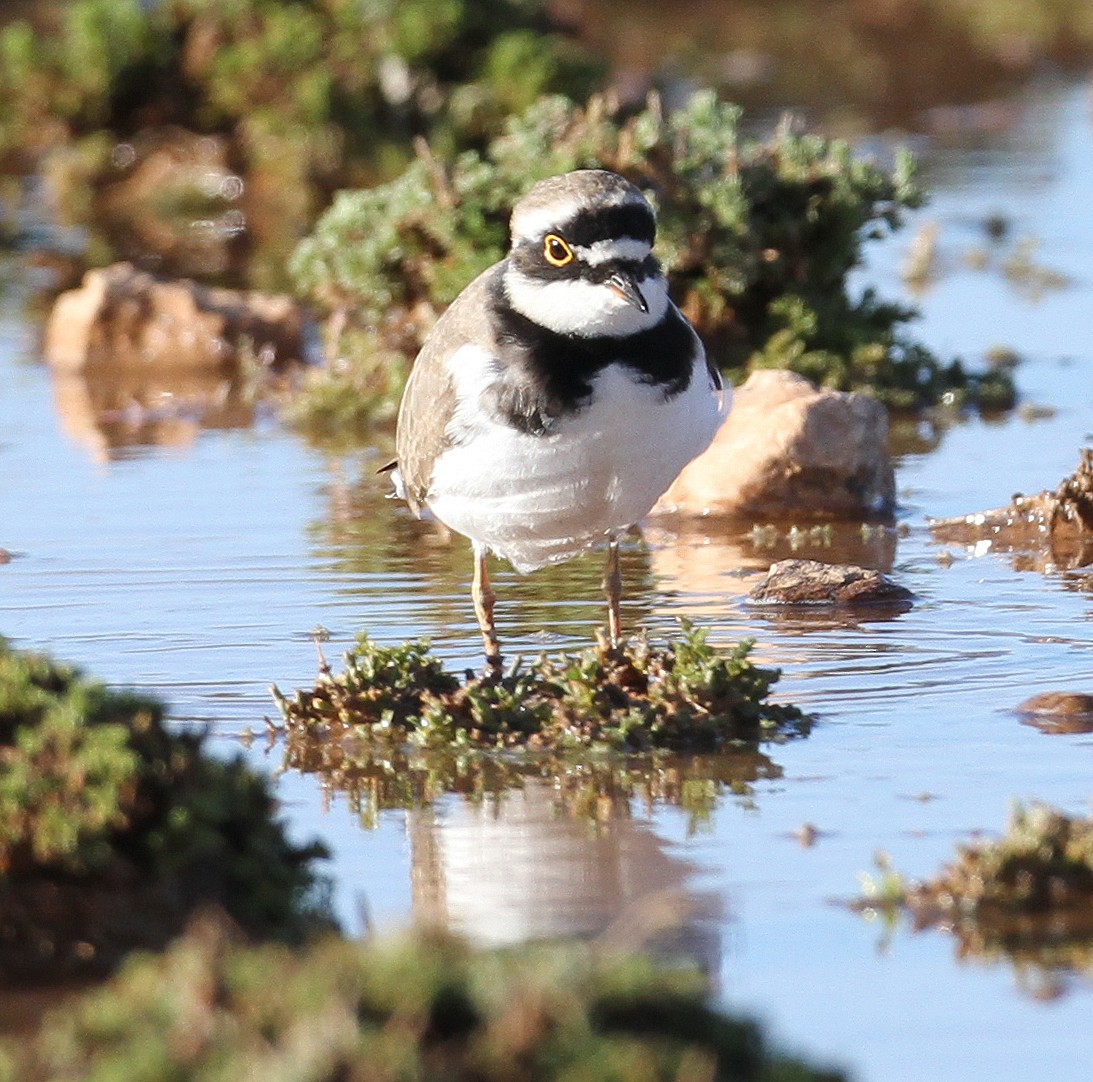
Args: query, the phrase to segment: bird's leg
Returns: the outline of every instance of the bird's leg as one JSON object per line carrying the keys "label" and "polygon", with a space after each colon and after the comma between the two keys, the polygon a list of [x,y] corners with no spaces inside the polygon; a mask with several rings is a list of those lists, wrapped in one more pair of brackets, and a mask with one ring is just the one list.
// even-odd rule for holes
{"label": "bird's leg", "polygon": [[617,540],[613,538],[608,545],[605,570],[602,586],[608,600],[608,635],[611,648],[615,649],[619,646],[621,639],[620,601],[621,585],[618,546]]}
{"label": "bird's leg", "polygon": [[486,568],[487,548],[475,544],[474,549],[474,573],[472,587],[472,598],[476,617],[482,636],[487,664],[492,669],[499,669],[501,665],[501,657],[499,644],[496,634],[493,614],[495,599]]}

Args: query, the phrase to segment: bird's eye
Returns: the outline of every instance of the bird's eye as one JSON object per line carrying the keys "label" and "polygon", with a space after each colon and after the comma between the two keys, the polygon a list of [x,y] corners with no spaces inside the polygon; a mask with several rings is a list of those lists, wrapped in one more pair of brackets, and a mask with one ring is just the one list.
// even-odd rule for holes
{"label": "bird's eye", "polygon": [[548,262],[557,267],[564,267],[574,259],[574,252],[566,241],[557,234],[548,234],[544,240],[544,256]]}

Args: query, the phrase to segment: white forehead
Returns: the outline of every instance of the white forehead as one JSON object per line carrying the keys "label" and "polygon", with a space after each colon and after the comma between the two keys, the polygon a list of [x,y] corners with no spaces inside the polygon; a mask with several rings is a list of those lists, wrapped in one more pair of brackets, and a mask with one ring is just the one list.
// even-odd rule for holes
{"label": "white forehead", "polygon": [[643,262],[651,253],[652,247],[647,241],[625,237],[616,239],[601,239],[590,245],[572,245],[580,259],[587,265],[594,266],[609,262]]}
{"label": "white forehead", "polygon": [[564,231],[564,227],[582,213],[613,208],[630,207],[652,211],[648,201],[635,189],[622,189],[615,191],[599,191],[594,199],[577,193],[558,194],[547,200],[525,200],[515,206],[511,220],[511,234],[514,241],[521,239],[536,239],[551,231]]}

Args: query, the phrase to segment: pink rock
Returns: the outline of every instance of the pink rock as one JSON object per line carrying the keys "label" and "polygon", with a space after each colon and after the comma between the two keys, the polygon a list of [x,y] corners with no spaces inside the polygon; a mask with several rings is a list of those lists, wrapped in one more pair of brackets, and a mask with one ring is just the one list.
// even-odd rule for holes
{"label": "pink rock", "polygon": [[734,395],[732,410],[709,448],[684,470],[653,511],[728,515],[780,515],[798,513],[849,518],[890,516],[895,500],[894,473],[888,448],[888,421],[885,406],[866,395],[818,389],[805,378],[785,370],[754,371]]}
{"label": "pink rock", "polygon": [[166,280],[138,270],[126,262],[87,272],[81,287],[61,294],[55,303],[46,326],[44,349],[46,360],[57,373],[83,373],[94,367],[159,367],[188,372],[227,372],[239,364],[243,350],[249,350],[266,366],[302,359],[304,352],[304,319],[297,304],[289,296],[211,288],[187,279]]}

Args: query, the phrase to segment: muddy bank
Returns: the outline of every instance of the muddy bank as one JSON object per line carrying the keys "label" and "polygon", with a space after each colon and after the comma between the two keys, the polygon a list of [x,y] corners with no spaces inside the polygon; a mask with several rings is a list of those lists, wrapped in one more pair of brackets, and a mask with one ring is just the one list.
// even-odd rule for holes
{"label": "muddy bank", "polygon": [[1047,572],[1083,568],[1093,564],[1093,448],[1082,449],[1078,468],[1055,488],[1030,496],[1019,494],[1005,507],[948,519],[931,520],[930,527],[936,541],[943,543],[971,546],[987,546],[995,551],[1018,554],[1017,567]]}

